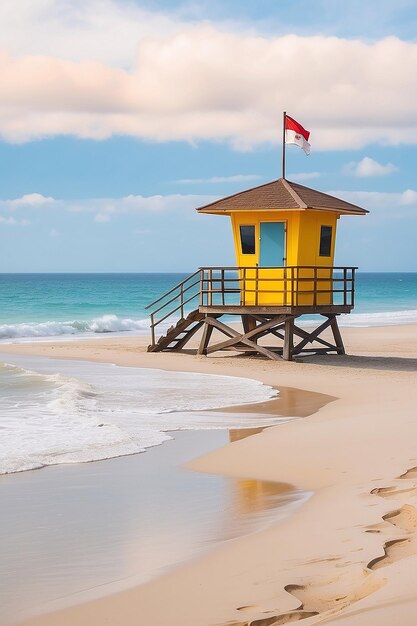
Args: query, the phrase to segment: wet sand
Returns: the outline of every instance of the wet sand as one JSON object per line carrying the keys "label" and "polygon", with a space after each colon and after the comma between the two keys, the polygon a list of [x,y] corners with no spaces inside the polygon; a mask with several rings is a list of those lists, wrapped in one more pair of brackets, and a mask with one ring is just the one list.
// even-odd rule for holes
{"label": "wet sand", "polygon": [[194,431],[173,433],[174,439],[140,454],[91,463],[52,466],[38,470],[1,476],[2,514],[0,521],[0,587],[1,625],[11,623],[24,614],[72,604],[76,600],[96,598],[115,591],[141,584],[220,543],[258,530],[291,514],[310,495],[285,485],[264,481],[237,479],[203,474],[185,469],[181,466],[195,456],[225,445],[232,439],[250,435],[244,431]]}

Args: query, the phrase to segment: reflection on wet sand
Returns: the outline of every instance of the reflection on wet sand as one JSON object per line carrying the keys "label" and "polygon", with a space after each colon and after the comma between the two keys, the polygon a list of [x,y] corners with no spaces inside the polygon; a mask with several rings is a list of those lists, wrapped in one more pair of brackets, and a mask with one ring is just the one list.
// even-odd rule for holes
{"label": "reflection on wet sand", "polygon": [[246,479],[236,479],[236,488],[234,494],[237,505],[236,509],[239,515],[255,514],[261,512],[263,512],[275,507],[278,503],[278,501],[283,502],[292,494],[294,494],[294,488],[290,485],[283,483],[276,483],[265,481]]}
{"label": "reflection on wet sand", "polygon": [[[328,395],[299,389],[290,387],[279,387],[279,393],[277,397],[269,401],[260,403],[230,407],[226,409],[222,409],[222,412],[255,413],[261,415],[271,415],[285,417],[306,417],[316,412],[322,407],[336,399]],[[232,434],[231,442],[252,434],[257,434],[253,430],[258,431],[259,429],[232,430],[231,433],[241,433],[241,436]]]}
{"label": "reflection on wet sand", "polygon": [[311,494],[297,489],[288,484],[248,479],[232,479],[229,507],[227,518],[227,524],[223,530],[223,540],[233,538],[258,531],[291,515],[293,511],[309,498]]}
{"label": "reflection on wet sand", "polygon": [[[221,539],[227,539],[258,530],[291,514],[293,510],[308,498],[310,494],[296,489],[293,485],[250,479],[235,479],[229,479],[230,493],[228,503],[225,509],[225,523]],[[256,411],[257,416],[270,415],[285,417],[305,417],[315,412],[325,405],[334,400],[332,396],[286,387],[280,387],[278,397],[267,402],[228,408],[225,412],[252,413]],[[266,427],[259,428],[235,429],[229,431],[229,441],[233,443],[242,439],[261,433]]]}
{"label": "reflection on wet sand", "polygon": [[[297,507],[311,495],[305,492],[297,490],[294,486],[286,483],[277,483],[251,479],[230,479],[230,496],[222,539],[230,538],[254,531],[288,516]],[[306,417],[335,399],[328,395],[287,387],[280,387],[278,397],[267,402],[228,408],[224,412],[234,412],[243,413],[256,411],[257,415],[271,415],[285,417]],[[261,428],[235,429],[229,431],[229,441],[233,443],[242,439],[261,433],[266,427]]]}

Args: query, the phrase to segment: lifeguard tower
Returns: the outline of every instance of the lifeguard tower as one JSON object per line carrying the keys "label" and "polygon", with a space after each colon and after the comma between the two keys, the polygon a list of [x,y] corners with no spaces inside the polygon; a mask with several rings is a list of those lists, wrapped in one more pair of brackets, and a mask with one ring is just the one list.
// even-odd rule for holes
{"label": "lifeguard tower", "polygon": [[[196,209],[200,213],[231,217],[236,259],[236,267],[202,267],[149,306],[152,342],[148,351],[180,350],[201,330],[198,354],[206,355],[221,350],[231,350],[248,353],[259,353],[273,359],[289,360],[302,353],[326,354],[331,353],[344,354],[344,347],[337,320],[337,315],[350,313],[354,307],[355,267],[334,267],[336,233],[339,217],[346,215],[365,215],[368,211],[343,200],[285,179],[285,143],[295,143],[304,149],[310,133],[284,113],[283,160],[283,177],[279,179],[218,200]],[[298,327],[296,320],[305,315],[321,316],[317,326]],[[176,315],[176,323],[157,339],[156,332],[161,323]],[[285,132],[293,133],[293,139],[286,138]],[[236,321],[241,321],[242,329],[237,328]],[[323,337],[323,333],[329,329],[331,333]]]}
{"label": "lifeguard tower", "polygon": [[[338,314],[351,312],[354,307],[355,267],[338,267],[333,265],[338,219],[345,215],[363,215],[367,213],[365,209],[319,191],[281,179],[224,198],[197,209],[199,213],[227,216],[231,218],[236,258],[236,267],[203,267],[150,305],[152,341],[148,351],[181,350],[199,330],[203,328],[198,354],[209,354],[219,350],[233,350],[243,352],[257,352],[272,359],[283,358],[287,360],[300,353],[344,353],[344,347],[337,321]],[[303,315],[319,315],[325,318],[316,328],[300,328],[295,321]],[[156,341],[156,328],[169,317],[175,315],[180,317],[176,324]],[[227,324],[219,319],[226,315],[242,322],[243,330],[239,331],[233,322]],[[211,344],[213,329],[223,334],[226,339]],[[320,336],[329,327],[332,332],[334,343]],[[274,345],[266,345],[262,340],[268,336],[274,338]]]}

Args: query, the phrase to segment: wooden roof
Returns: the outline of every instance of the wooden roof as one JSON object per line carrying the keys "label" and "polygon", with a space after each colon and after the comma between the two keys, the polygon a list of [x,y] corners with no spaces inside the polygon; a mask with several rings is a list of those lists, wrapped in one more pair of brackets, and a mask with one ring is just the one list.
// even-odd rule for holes
{"label": "wooden roof", "polygon": [[340,214],[352,214],[361,215],[369,212],[358,206],[332,196],[281,178],[276,180],[221,199],[196,209],[199,213],[220,213],[228,214],[233,211],[257,211],[280,210],[323,210],[336,212]]}

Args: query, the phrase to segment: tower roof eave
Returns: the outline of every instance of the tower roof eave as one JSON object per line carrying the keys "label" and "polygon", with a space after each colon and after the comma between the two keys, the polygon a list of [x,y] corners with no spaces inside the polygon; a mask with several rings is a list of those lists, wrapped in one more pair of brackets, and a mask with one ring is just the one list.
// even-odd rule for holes
{"label": "tower roof eave", "polygon": [[319,210],[330,211],[342,214],[363,215],[368,213],[368,211],[356,205],[330,195],[281,178],[280,179],[234,194],[197,208],[197,212],[204,213],[226,214],[237,211],[302,210]]}

